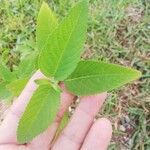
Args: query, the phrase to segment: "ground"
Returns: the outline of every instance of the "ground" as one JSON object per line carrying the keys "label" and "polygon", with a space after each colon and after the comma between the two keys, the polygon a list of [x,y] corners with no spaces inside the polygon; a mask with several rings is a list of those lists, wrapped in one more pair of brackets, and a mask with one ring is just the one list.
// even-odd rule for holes
{"label": "ground", "polygon": [[[86,52],[81,56],[85,59],[95,59],[124,65],[135,68],[141,71],[143,75],[141,79],[123,87],[118,90],[112,91],[104,105],[103,110],[99,113],[97,117],[108,117],[113,123],[114,134],[109,150],[150,150],[150,76],[150,0],[90,0],[89,11],[89,23],[87,39],[85,46]],[[20,61],[20,57],[35,49],[35,31],[37,14],[42,0],[0,0],[0,53],[2,61],[6,63],[11,70],[15,67],[17,67]],[[76,0],[49,0],[48,2],[53,10],[56,11],[57,16],[60,16],[60,22],[63,15],[64,17],[72,4],[73,6]],[[0,103],[0,111],[2,112],[4,105]]]}

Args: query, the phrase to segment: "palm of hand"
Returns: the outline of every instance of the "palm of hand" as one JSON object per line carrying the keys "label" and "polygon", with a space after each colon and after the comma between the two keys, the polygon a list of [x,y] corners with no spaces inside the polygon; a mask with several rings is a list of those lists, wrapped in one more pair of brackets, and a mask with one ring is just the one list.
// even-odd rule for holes
{"label": "palm of hand", "polygon": [[18,99],[12,106],[8,114],[2,124],[0,128],[0,150],[50,150],[48,149],[57,150],[106,150],[108,145],[111,138],[112,129],[110,123],[107,119],[103,118],[98,120],[94,122],[94,118],[97,113],[102,105],[106,97],[106,93],[101,94],[93,96],[81,97],[81,101],[67,126],[62,132],[55,142],[53,142],[53,138],[63,115],[66,110],[72,102],[75,96],[71,94],[65,89],[64,85],[61,85],[63,92],[61,96],[61,104],[60,109],[55,120],[51,126],[44,132],[38,136],[30,143],[22,145],[18,145],[17,142],[16,133],[18,122],[28,102],[31,97],[33,92],[37,87],[33,80],[43,77],[41,72],[37,71],[32,77],[24,90],[18,98]]}

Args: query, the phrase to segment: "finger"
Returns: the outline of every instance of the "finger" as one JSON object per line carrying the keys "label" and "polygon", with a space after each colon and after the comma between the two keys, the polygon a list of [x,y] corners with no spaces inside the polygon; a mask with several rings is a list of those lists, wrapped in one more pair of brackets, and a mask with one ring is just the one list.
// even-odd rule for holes
{"label": "finger", "polygon": [[100,119],[94,123],[85,139],[84,143],[81,149],[82,150],[106,150],[108,146],[111,139],[112,133],[112,127],[110,121],[107,119],[104,118]]}
{"label": "finger", "polygon": [[104,94],[95,95],[95,96],[82,97],[79,105],[75,111],[74,115],[72,116],[71,120],[58,139],[54,145],[52,149],[55,150],[60,150],[63,146],[63,149],[68,150],[78,150],[81,145],[85,137],[93,122],[95,116],[99,110],[99,109],[102,105],[106,97],[106,93],[102,93]]}
{"label": "finger", "polygon": [[23,145],[20,146],[16,145],[2,145],[1,147],[0,145],[0,150],[29,150],[28,147],[27,147]]}
{"label": "finger", "polygon": [[25,88],[21,94],[18,98],[14,103],[10,109],[10,112],[8,114],[0,127],[0,143],[15,143],[17,142],[16,133],[17,128],[18,124],[18,122],[21,116],[24,111],[26,106],[30,99],[33,93],[37,88],[37,86],[34,81],[36,79],[44,78],[44,75],[39,71],[37,71],[32,77],[27,84]]}
{"label": "finger", "polygon": [[45,150],[43,149],[48,149],[49,146],[50,148],[50,144],[53,139],[54,136],[56,132],[62,118],[64,114],[73,101],[75,97],[75,96],[68,92],[65,87],[64,84],[61,84],[61,87],[63,91],[61,95],[61,102],[60,107],[55,120],[53,124],[51,125],[50,126],[46,131],[38,136],[32,141],[30,145],[31,149],[41,149]]}

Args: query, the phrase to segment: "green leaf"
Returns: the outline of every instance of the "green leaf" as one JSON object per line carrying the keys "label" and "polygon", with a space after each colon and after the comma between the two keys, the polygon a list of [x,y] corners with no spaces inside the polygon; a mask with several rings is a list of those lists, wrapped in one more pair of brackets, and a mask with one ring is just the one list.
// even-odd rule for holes
{"label": "green leaf", "polygon": [[68,123],[69,121],[69,115],[68,111],[66,112],[65,113],[58,128],[54,137],[53,142],[55,142],[61,133]]}
{"label": "green leaf", "polygon": [[48,42],[42,51],[39,58],[39,66],[42,72],[47,76],[52,76],[57,80],[63,80],[69,75],[70,75],[77,65],[80,59],[80,56],[83,51],[83,46],[85,41],[85,37],[87,28],[87,21],[88,11],[87,0],[83,0],[83,1],[79,3],[73,8],[69,14],[62,22],[49,38]]}
{"label": "green leaf", "polygon": [[60,94],[60,93],[56,91],[49,85],[40,85],[39,87],[34,93],[21,119],[20,119],[18,128],[17,133],[17,138],[19,143],[25,143],[30,141],[36,136],[42,132],[47,128],[48,128],[49,124],[53,122],[57,112],[59,106]]}
{"label": "green leaf", "polygon": [[40,50],[40,52],[45,45],[46,44],[49,37],[57,26],[58,22],[57,24],[57,20],[54,14],[47,4],[44,1],[43,3],[40,10],[38,17],[37,22],[36,37],[38,50]]}
{"label": "green leaf", "polygon": [[16,79],[16,77],[13,72],[11,72],[1,61],[0,64],[0,76],[3,80],[8,82],[11,81],[12,81]]}
{"label": "green leaf", "polygon": [[39,85],[46,85],[51,83],[50,80],[46,79],[38,79],[34,80],[35,83]]}
{"label": "green leaf", "polygon": [[7,82],[1,82],[0,85],[0,100],[7,100],[11,95],[11,94],[6,88]]}
{"label": "green leaf", "polygon": [[13,95],[14,96],[19,96],[25,87],[25,86],[27,83],[29,79],[30,78],[23,78],[25,79],[21,79],[15,80],[6,85],[6,87]]}
{"label": "green leaf", "polygon": [[119,66],[119,65],[104,63],[105,62],[87,61],[81,61],[78,65],[74,72],[65,80],[65,84],[69,91],[70,91],[75,94],[80,96],[83,95],[89,95],[103,92],[112,90],[125,84],[140,77],[142,73],[136,70],[125,67]]}
{"label": "green leaf", "polygon": [[58,136],[66,126],[69,121],[69,114],[70,113],[66,112],[65,113],[58,128],[57,130],[56,137],[57,139]]}
{"label": "green leaf", "polygon": [[32,54],[28,55],[22,60],[21,61],[16,71],[16,73],[19,79],[20,78],[27,78],[31,76],[37,69],[37,60],[38,56],[37,53],[30,53]]}

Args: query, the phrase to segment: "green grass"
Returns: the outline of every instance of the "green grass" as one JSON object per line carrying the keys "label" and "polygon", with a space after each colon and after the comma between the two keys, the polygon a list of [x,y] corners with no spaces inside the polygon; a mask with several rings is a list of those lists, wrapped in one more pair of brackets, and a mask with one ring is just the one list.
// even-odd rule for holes
{"label": "green grass", "polygon": [[[109,149],[113,150],[127,149],[150,150],[150,110],[149,112],[150,104],[150,51],[150,4],[149,0],[90,0],[89,17],[89,24],[87,40],[85,46],[86,52],[82,55],[86,59],[93,59],[102,60],[125,65],[126,66],[130,66],[143,72],[143,78],[130,85],[124,87],[117,91],[113,91],[106,102],[104,107],[100,115],[102,114],[112,120],[114,128],[114,136]],[[36,19],[39,8],[42,1],[38,0],[1,0],[0,5],[0,59],[12,70],[16,68],[22,59],[36,49],[35,44],[35,35]],[[49,3],[52,9],[56,11],[56,13],[62,17],[66,14],[69,9],[75,2],[75,0],[53,0],[55,1],[48,0]],[[126,131],[121,128],[123,126]]]}

